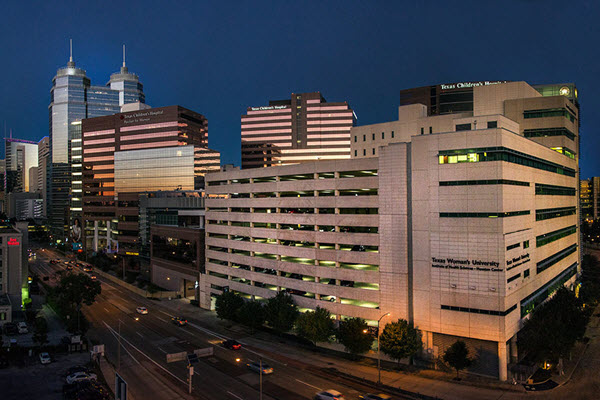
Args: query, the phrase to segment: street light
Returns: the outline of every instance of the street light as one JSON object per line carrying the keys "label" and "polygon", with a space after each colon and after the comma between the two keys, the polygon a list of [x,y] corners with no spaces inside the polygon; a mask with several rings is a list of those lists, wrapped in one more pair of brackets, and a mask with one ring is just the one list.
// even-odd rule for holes
{"label": "street light", "polygon": [[386,316],[391,315],[391,313],[389,312],[384,314],[379,318],[378,323],[377,340],[378,348],[377,346],[378,364],[378,380],[377,384],[380,385],[381,383],[381,375],[380,370],[381,372],[380,365],[380,323],[382,319]]}

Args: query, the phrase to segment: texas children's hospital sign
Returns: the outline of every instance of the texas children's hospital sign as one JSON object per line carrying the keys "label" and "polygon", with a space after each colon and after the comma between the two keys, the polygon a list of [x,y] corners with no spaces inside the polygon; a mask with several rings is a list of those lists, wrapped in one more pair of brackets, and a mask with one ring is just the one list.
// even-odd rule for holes
{"label": "texas children's hospital sign", "polygon": [[442,90],[455,89],[465,88],[469,88],[481,86],[486,86],[500,84],[508,82],[506,81],[481,81],[477,82],[462,82],[458,83],[442,84],[440,85]]}

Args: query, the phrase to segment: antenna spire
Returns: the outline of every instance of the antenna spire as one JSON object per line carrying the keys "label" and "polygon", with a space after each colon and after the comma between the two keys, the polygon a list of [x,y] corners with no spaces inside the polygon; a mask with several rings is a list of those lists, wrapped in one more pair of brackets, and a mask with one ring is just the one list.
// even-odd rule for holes
{"label": "antenna spire", "polygon": [[72,62],[73,62],[73,52],[72,43],[72,39],[70,39],[70,57],[69,61]]}
{"label": "antenna spire", "polygon": [[126,53],[126,49],[124,43],[123,46],[123,65],[121,66],[126,67],[125,57]]}

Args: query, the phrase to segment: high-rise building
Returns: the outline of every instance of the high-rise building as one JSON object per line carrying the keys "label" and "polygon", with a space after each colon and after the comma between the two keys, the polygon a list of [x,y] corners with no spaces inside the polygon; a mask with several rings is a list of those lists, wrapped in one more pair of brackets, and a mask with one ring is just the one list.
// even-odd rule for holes
{"label": "high-rise building", "polygon": [[[66,235],[69,226],[80,216],[81,208],[80,200],[74,200],[81,189],[81,180],[75,177],[81,175],[81,152],[80,123],[83,119],[115,114],[119,112],[124,101],[145,102],[145,97],[138,76],[129,73],[124,62],[120,74],[113,74],[107,86],[96,86],[92,85],[84,70],[76,67],[72,54],[66,67],[58,69],[51,91],[51,101],[49,106],[50,122],[50,177],[47,192],[49,224],[58,235]],[[131,84],[133,81],[137,82],[133,91]],[[72,187],[72,180],[80,183]],[[72,164],[76,165],[74,171]],[[72,217],[71,212],[75,213]]]}
{"label": "high-rise building", "polygon": [[581,215],[581,219],[592,221],[600,218],[600,177],[593,177],[586,180],[580,180],[580,195]]}
{"label": "high-rise building", "polygon": [[37,182],[30,182],[30,177],[29,172],[30,168],[38,166],[38,159],[37,142],[19,139],[5,138],[5,154],[7,177],[11,177],[5,180],[5,190],[7,193],[14,192],[25,192],[34,191],[37,186]]}
{"label": "high-rise building", "polygon": [[50,174],[49,175],[50,161],[50,146],[49,137],[47,136],[38,141],[38,156],[37,189],[40,193],[42,197],[42,214],[44,218],[47,216],[47,199],[46,201],[47,193],[48,181]]}
{"label": "high-rise building", "polygon": [[105,250],[113,252],[117,251],[121,254],[139,254],[138,196],[140,192],[152,191],[195,190],[203,188],[205,172],[220,170],[220,154],[207,148],[208,142],[207,121],[204,116],[179,106],[170,106],[121,113],[110,116],[82,120],[83,152],[83,203],[86,249],[93,251]]}
{"label": "high-rise building", "polygon": [[578,108],[567,95],[545,96],[523,81],[473,87],[472,109],[444,115],[430,115],[426,104],[412,104],[400,107],[401,120],[352,128],[352,159],[245,170],[235,169],[207,175],[206,195],[206,273],[200,276],[200,305],[207,308],[213,307],[212,298],[226,289],[263,302],[281,290],[291,294],[300,309],[326,308],[339,320],[349,317],[364,317],[373,327],[387,313],[407,320],[422,332],[424,352],[419,356],[434,362],[457,339],[463,340],[479,360],[469,368],[471,372],[509,379],[508,364],[518,360],[516,336],[531,312],[562,286],[574,287],[580,259],[578,154],[568,150],[578,149]]}
{"label": "high-rise building", "polygon": [[248,107],[246,115],[241,116],[241,142],[242,168],[252,168],[294,164],[311,161],[323,160],[346,159],[350,157],[350,130],[355,124],[357,118],[347,102],[328,103],[319,91],[313,93],[292,93],[291,99],[270,101],[268,106]]}

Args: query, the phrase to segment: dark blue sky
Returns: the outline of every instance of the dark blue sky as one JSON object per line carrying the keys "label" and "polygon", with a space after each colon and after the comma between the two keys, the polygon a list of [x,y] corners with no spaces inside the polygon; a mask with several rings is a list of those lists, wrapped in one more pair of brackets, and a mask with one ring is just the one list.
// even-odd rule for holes
{"label": "dark blue sky", "polygon": [[94,84],[105,84],[121,64],[121,44],[127,44],[127,64],[130,70],[140,75],[149,105],[156,106],[179,104],[205,115],[209,122],[209,146],[222,152],[222,163],[240,163],[240,117],[248,106],[266,105],[269,99],[288,98],[291,92],[321,91],[328,101],[348,101],[357,114],[359,125],[396,120],[400,89],[438,83],[478,80],[522,80],[532,83],[576,82],[581,104],[581,178],[600,175],[600,160],[596,153],[600,143],[595,126],[600,126],[600,97],[592,95],[600,86],[599,61],[600,7],[597,1],[566,2],[562,1],[339,1],[265,2],[145,1],[62,2],[16,2],[2,7],[0,83],[0,123],[13,130],[13,137],[36,140],[48,134],[48,103],[52,77],[68,60],[68,38],[74,39],[74,58],[78,66],[84,68]]}

